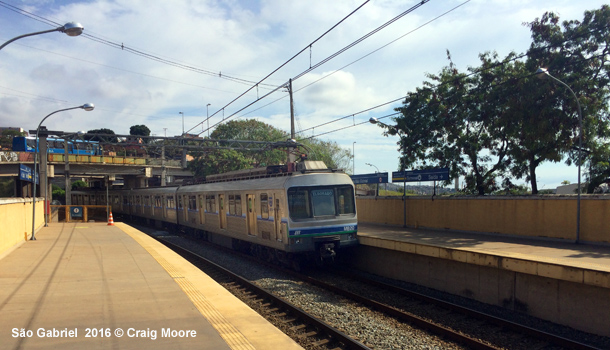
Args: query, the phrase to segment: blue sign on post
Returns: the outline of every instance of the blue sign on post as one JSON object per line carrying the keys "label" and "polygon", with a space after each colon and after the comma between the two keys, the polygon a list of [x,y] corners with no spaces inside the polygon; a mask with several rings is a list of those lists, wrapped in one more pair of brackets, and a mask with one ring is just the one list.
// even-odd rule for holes
{"label": "blue sign on post", "polygon": [[445,181],[449,180],[449,168],[438,168],[436,169],[419,170],[392,172],[392,182],[414,182],[437,181]]}
{"label": "blue sign on post", "polygon": [[[33,174],[32,169],[25,165],[21,164],[19,166],[19,179],[24,181],[33,182]],[[35,179],[35,183],[38,184],[38,176],[36,176]]]}
{"label": "blue sign on post", "polygon": [[71,217],[72,219],[77,218],[82,218],[83,216],[83,207],[70,207],[70,211]]}
{"label": "blue sign on post", "polygon": [[388,173],[371,173],[373,174],[368,174],[352,175],[350,176],[354,184],[369,184],[388,183],[388,179],[389,175]]}

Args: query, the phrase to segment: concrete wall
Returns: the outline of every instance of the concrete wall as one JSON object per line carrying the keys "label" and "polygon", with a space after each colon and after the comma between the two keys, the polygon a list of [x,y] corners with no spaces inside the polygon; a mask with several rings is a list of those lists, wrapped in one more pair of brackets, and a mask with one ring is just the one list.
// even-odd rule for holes
{"label": "concrete wall", "polygon": [[351,255],[341,257],[357,268],[377,275],[408,282],[493,305],[498,306],[584,331],[604,336],[610,336],[610,288],[590,285],[511,271],[490,266],[477,265],[422,255],[361,245]]}
{"label": "concrete wall", "polygon": [[[435,197],[406,197],[406,226],[411,227],[419,227],[465,231],[497,233],[576,240],[576,222],[577,202],[575,196],[554,196],[552,197]],[[610,215],[610,196],[582,196],[581,203],[581,217],[580,240],[585,241],[610,243],[610,225],[606,222]],[[404,215],[404,203],[401,197],[358,197],[357,201],[358,219],[362,222],[395,225],[403,225]]]}
{"label": "concrete wall", "polygon": [[[32,204],[31,199],[15,198],[0,199],[0,257],[17,245],[26,241],[31,237],[32,225]],[[36,203],[36,229],[40,228],[44,223],[44,207],[42,197]]]}

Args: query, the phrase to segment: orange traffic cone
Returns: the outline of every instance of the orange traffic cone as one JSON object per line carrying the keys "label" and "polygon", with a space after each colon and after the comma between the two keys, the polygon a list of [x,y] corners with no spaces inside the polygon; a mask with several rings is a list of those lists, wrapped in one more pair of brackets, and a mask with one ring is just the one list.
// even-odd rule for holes
{"label": "orange traffic cone", "polygon": [[112,212],[110,212],[108,222],[107,226],[108,224],[109,226],[111,225],[113,226],[114,224]]}

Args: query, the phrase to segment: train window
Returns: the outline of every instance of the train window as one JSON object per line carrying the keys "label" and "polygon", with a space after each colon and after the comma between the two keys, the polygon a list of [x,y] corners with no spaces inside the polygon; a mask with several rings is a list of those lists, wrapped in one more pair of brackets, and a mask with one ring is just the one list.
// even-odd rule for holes
{"label": "train window", "polygon": [[338,212],[341,216],[341,214],[355,214],[355,206],[353,190],[352,186],[341,186],[337,187],[338,205]]}
{"label": "train window", "polygon": [[175,208],[175,200],[173,196],[169,196],[165,199],[167,199],[167,204],[166,208]]}
{"label": "train window", "polygon": [[215,196],[213,195],[206,195],[206,212],[216,212]]}
{"label": "train window", "polygon": [[235,196],[233,195],[229,195],[229,214],[231,215],[235,215]]}
{"label": "train window", "polygon": [[288,198],[289,210],[291,218],[296,219],[303,219],[312,217],[310,209],[309,198],[308,191],[304,189],[294,188],[290,188],[288,191]]}
{"label": "train window", "polygon": [[319,189],[311,190],[312,199],[313,207],[313,212],[314,216],[333,216],[336,214],[335,207],[335,199],[334,192],[332,188],[326,189]]}
{"label": "train window", "polygon": [[260,195],[261,211],[261,218],[264,219],[268,219],[269,217],[269,211],[268,194],[264,193]]}
{"label": "train window", "polygon": [[155,202],[154,205],[157,208],[162,208],[162,200],[161,196],[158,196],[158,195],[154,197]]}
{"label": "train window", "polygon": [[235,215],[240,216],[242,215],[241,195],[235,195]]}
{"label": "train window", "polygon": [[188,209],[194,211],[198,210],[197,209],[197,203],[196,196],[189,196],[188,205]]}
{"label": "train window", "polygon": [[288,189],[288,200],[290,215],[291,219],[304,219],[317,217],[343,215],[351,215],[355,214],[355,203],[353,191],[353,187],[348,185],[343,186],[305,187],[297,187]]}

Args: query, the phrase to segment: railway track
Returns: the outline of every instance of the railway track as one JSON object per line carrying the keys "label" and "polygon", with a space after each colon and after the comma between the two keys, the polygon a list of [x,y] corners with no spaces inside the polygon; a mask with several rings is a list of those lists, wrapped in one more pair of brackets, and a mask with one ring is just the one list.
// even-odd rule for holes
{"label": "railway track", "polygon": [[362,350],[370,348],[365,345],[306,312],[281,298],[276,296],[242,277],[203,257],[187,249],[162,238],[156,237],[163,243],[195,265],[215,280],[225,284],[230,283],[238,286],[237,288],[250,299],[260,304],[264,309],[267,317],[281,318],[283,322],[289,324],[292,331],[299,332],[298,339],[308,345],[315,347],[323,346],[329,349]]}
{"label": "railway track", "polygon": [[[448,312],[475,319],[486,325],[493,325],[504,330],[509,330],[521,336],[526,336],[545,342],[539,347],[544,348],[552,346],[568,349],[583,350],[602,350],[600,348],[569,339],[564,337],[503,319],[492,315],[419,293],[364,277],[360,275],[332,268],[332,273],[356,280],[368,286],[373,286],[410,298],[442,308]],[[382,312],[454,340],[474,349],[498,349],[494,346],[471,336],[465,335],[461,331],[455,330],[433,321],[427,320],[383,303],[377,302],[366,296],[352,292],[336,285],[336,279],[333,284],[307,275],[302,275],[302,279],[308,283],[314,284],[369,306]]]}
{"label": "railway track", "polygon": [[[511,333],[505,337],[513,337],[522,343],[529,344],[520,348],[558,349],[601,349],[592,346],[506,320],[458,305],[407,290],[398,287],[334,269],[329,277],[324,278],[332,282],[325,281],[320,278],[284,269],[265,263],[269,267],[280,270],[284,273],[292,275],[300,283],[304,282],[332,292],[403,323],[407,323],[472,349],[489,349],[514,348],[510,344],[489,340],[484,336],[473,334],[469,331],[444,324],[440,319],[447,317],[458,318],[469,324],[476,323],[478,328],[487,329],[491,332]],[[198,266],[203,264],[215,267],[211,270],[207,266],[204,271],[215,278],[222,284],[239,284],[246,294],[244,298],[254,302],[266,318],[282,318],[281,322],[290,324],[289,330],[299,333],[294,339],[307,348],[316,348],[320,346],[327,348],[356,349],[367,349],[366,345],[350,337],[347,333],[320,321],[319,317],[314,317],[267,291],[211,262],[204,263],[198,255],[165,239],[159,239]],[[440,317],[422,317],[396,306],[373,300],[367,293],[356,293],[352,291],[364,289],[356,287],[343,288],[339,278],[357,280],[361,286],[367,286],[382,290],[386,293],[417,300],[418,304],[428,304],[441,309]],[[254,259],[256,264],[264,263]],[[237,253],[227,250],[231,255]],[[237,255],[250,259],[242,254]]]}

